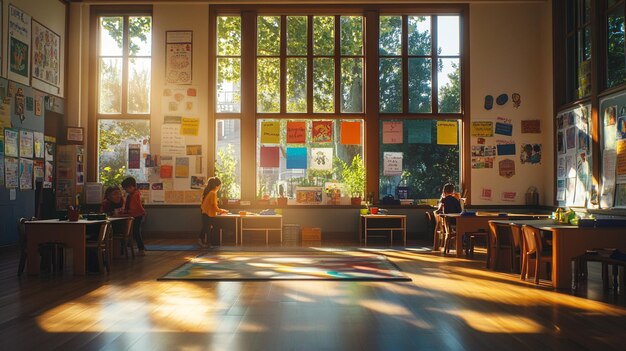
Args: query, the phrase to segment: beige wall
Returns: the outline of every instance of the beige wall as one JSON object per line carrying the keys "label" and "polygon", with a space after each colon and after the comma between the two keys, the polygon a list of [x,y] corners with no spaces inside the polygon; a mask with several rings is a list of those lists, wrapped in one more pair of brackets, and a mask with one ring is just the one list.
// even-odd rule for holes
{"label": "beige wall", "polygon": [[[65,39],[66,7],[62,2],[57,0],[18,0],[20,1],[2,0],[2,65],[0,69],[2,77],[7,77],[8,68],[7,63],[8,17],[8,6],[10,2],[13,5],[28,14],[35,20],[50,29],[61,37],[61,50],[60,54],[61,68],[61,77],[64,77],[64,70],[65,54],[64,50],[66,37]],[[60,95],[64,96],[64,83],[61,79],[60,86]]]}
{"label": "beige wall", "polygon": [[[495,140],[513,140],[516,144],[516,155],[495,157],[494,169],[471,169],[471,187],[470,192],[473,204],[487,205],[505,203],[500,200],[502,191],[517,191],[516,201],[509,204],[525,204],[524,194],[530,186],[538,187],[541,204],[551,205],[553,200],[552,102],[552,64],[551,3],[546,3],[476,4],[470,5],[470,83],[471,105],[470,116],[472,121],[487,120],[495,120],[499,117],[511,118],[513,125],[513,137],[498,135],[487,139],[486,145],[495,144]],[[543,144],[541,165],[520,164],[520,149],[522,143]],[[505,158],[515,159],[516,171],[514,176],[509,179],[499,176],[497,162]],[[509,93],[509,103],[502,106],[495,104],[492,110],[488,111],[484,108],[484,97],[491,94],[494,98],[503,93]],[[541,119],[541,134],[521,134],[521,120]],[[522,102],[519,108],[514,108],[510,96],[514,92],[520,93]],[[482,200],[481,193],[484,188],[492,189],[492,201]],[[478,139],[472,136],[470,144],[475,145]]]}

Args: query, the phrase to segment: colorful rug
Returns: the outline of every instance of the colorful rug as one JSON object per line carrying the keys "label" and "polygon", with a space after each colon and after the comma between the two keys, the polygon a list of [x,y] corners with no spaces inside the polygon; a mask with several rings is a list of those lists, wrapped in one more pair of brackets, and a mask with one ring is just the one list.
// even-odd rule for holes
{"label": "colorful rug", "polygon": [[342,254],[332,254],[324,253],[320,254],[296,252],[292,253],[242,253],[219,253],[202,255],[192,259],[188,262],[168,273],[157,280],[197,280],[220,281],[264,280],[339,280],[362,281],[410,281],[411,279],[404,275],[395,264],[391,262],[384,256],[364,253],[346,252]]}

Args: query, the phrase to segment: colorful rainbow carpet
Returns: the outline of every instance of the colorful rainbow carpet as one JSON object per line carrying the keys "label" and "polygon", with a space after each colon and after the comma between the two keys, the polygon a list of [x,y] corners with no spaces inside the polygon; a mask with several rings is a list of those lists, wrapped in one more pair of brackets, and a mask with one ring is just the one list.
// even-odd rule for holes
{"label": "colorful rainbow carpet", "polygon": [[199,256],[194,258],[163,276],[158,280],[197,280],[220,281],[273,280],[337,280],[360,281],[411,281],[408,277],[401,272],[398,267],[384,256],[353,251],[348,252],[328,253],[296,252],[292,253],[281,252],[277,253],[261,252],[211,253]]}

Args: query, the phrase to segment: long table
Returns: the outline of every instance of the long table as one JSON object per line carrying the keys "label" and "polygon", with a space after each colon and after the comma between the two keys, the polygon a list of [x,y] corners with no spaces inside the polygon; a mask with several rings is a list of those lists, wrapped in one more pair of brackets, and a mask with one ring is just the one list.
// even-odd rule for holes
{"label": "long table", "polygon": [[[30,275],[37,275],[40,271],[40,256],[38,251],[39,245],[51,242],[56,242],[61,243],[67,248],[73,249],[73,273],[76,275],[85,275],[86,267],[86,241],[87,229],[90,225],[99,227],[107,220],[94,220],[62,221],[55,219],[45,220],[29,221],[25,222],[25,232],[27,243],[27,273]],[[112,222],[119,220],[125,220],[125,218],[120,217],[107,219]]]}
{"label": "long table", "polygon": [[463,237],[465,233],[478,232],[488,232],[489,228],[488,223],[491,220],[500,220],[513,219],[518,220],[531,219],[541,217],[546,218],[548,215],[541,214],[522,214],[504,213],[482,212],[478,212],[474,215],[448,214],[439,214],[446,220],[455,219],[456,223],[456,257],[463,257],[462,243]]}
{"label": "long table", "polygon": [[280,240],[281,246],[283,239],[283,218],[281,214],[269,215],[247,214],[242,216],[242,215],[234,213],[229,213],[227,214],[220,215],[215,218],[220,218],[234,220],[235,224],[235,245],[243,245],[243,235],[245,231],[258,231],[265,232],[266,242],[267,246],[269,242],[269,231],[278,231],[280,235]]}
{"label": "long table", "polygon": [[597,248],[616,248],[622,250],[626,250],[626,228],[622,227],[618,228],[587,228],[564,224],[559,223],[553,220],[526,220],[513,219],[509,220],[494,220],[495,223],[519,225],[528,225],[544,231],[548,231],[552,233],[552,284],[555,289],[567,289],[571,288],[571,283],[572,273],[571,262],[572,258],[585,253],[587,250]]}
{"label": "long table", "polygon": [[[403,238],[404,246],[406,246],[406,215],[389,214],[381,215],[376,215],[370,214],[366,215],[360,215],[359,228],[359,238],[360,242],[363,235],[364,239],[364,243],[367,247],[367,239],[369,231],[390,231],[390,246],[394,245],[393,244],[393,231],[396,230],[401,231]],[[399,226],[372,227],[368,225],[368,221],[372,221],[395,220],[399,220]]]}

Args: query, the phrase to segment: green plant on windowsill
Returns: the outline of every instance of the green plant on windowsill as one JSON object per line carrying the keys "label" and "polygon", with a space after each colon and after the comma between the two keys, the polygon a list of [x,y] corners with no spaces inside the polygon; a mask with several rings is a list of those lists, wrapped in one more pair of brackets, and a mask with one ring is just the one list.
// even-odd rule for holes
{"label": "green plant on windowsill", "polygon": [[360,205],[363,197],[365,186],[365,170],[363,160],[359,154],[356,154],[353,158],[349,166],[343,161],[341,161],[342,170],[341,174],[348,193],[351,197],[351,204],[356,205]]}
{"label": "green plant on windowsill", "polygon": [[234,153],[234,149],[232,145],[228,145],[228,147],[219,149],[215,166],[215,174],[221,181],[222,186],[220,191],[221,197],[224,200],[232,199],[239,196],[239,186],[236,182],[236,164],[237,164]]}
{"label": "green plant on windowsill", "polygon": [[103,168],[100,174],[100,179],[104,187],[119,186],[125,177],[125,165],[116,170],[112,169],[109,165]]}

